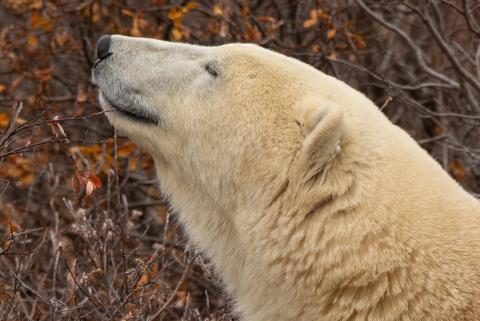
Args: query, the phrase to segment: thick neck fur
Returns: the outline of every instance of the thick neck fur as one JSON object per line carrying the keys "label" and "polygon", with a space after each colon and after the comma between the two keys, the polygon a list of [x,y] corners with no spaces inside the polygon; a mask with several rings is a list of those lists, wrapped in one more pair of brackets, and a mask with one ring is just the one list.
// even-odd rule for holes
{"label": "thick neck fur", "polygon": [[[274,177],[258,198],[250,202],[237,202],[244,205],[233,210],[221,207],[193,186],[180,184],[185,181],[158,166],[163,189],[170,197],[193,241],[211,257],[225,284],[235,300],[237,309],[248,321],[387,320],[474,320],[464,317],[473,310],[478,293],[464,292],[466,283],[478,282],[479,274],[477,268],[480,261],[479,243],[467,244],[475,232],[467,227],[480,222],[469,216],[464,218],[465,224],[457,227],[458,222],[448,220],[448,215],[440,212],[435,220],[424,217],[422,213],[439,210],[427,203],[413,190],[410,199],[396,199],[390,188],[395,185],[396,175],[411,175],[400,171],[415,166],[426,175],[439,175],[438,185],[455,184],[417,145],[396,145],[392,148],[378,147],[383,152],[381,156],[374,149],[359,151],[364,147],[348,137],[342,142],[341,151],[325,168],[326,172],[317,178],[322,182],[302,181],[299,177]],[[471,206],[472,212],[480,213],[477,202],[460,192],[455,195],[443,195],[439,186],[422,186],[446,198],[454,198]],[[397,157],[408,149],[413,158],[399,168],[392,167],[390,159]],[[398,202],[411,203],[411,211],[396,212]],[[381,133],[393,139],[398,134],[394,128],[391,133]],[[362,153],[361,161],[353,156]],[[389,178],[384,173],[393,173]],[[425,161],[416,162],[417,157]]]}

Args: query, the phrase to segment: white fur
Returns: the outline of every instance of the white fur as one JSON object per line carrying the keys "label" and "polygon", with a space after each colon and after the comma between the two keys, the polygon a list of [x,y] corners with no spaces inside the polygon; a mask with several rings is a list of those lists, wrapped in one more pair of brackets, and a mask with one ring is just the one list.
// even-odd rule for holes
{"label": "white fur", "polygon": [[[235,44],[216,47],[205,47],[113,35],[111,56],[94,70],[94,80],[100,87],[101,95],[116,104],[154,113],[160,120],[158,125],[140,123],[115,112],[107,114],[111,123],[147,149],[154,156],[162,190],[171,200],[193,241],[210,256],[236,303],[236,310],[248,321],[419,320],[453,321],[480,320],[480,203],[467,193],[423,150],[401,129],[391,123],[369,99],[344,83],[296,60],[253,45]],[[214,78],[204,67],[212,63],[219,76]],[[112,107],[101,97],[102,105],[108,109]]]}

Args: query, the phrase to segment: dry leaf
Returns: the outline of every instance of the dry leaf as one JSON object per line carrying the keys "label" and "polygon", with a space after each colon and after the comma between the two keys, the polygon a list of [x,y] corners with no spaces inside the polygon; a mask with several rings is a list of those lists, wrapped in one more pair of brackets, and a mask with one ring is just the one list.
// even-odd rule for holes
{"label": "dry leaf", "polygon": [[147,274],[143,274],[140,278],[135,287],[135,288],[139,288],[142,287],[148,283],[149,279],[148,275]]}
{"label": "dry leaf", "polygon": [[333,52],[329,54],[328,57],[329,58],[333,60],[336,60],[337,57],[336,52]]}
{"label": "dry leaf", "polygon": [[247,27],[245,38],[250,41],[255,42],[261,40],[261,35],[259,31],[256,28],[249,24]]}
{"label": "dry leaf", "polygon": [[134,153],[137,148],[135,144],[131,143],[127,144],[126,144],[120,147],[118,147],[117,152],[118,157],[122,158],[126,158],[130,156]]}
{"label": "dry leaf", "polygon": [[310,19],[305,20],[303,23],[303,27],[306,28],[310,28],[312,27],[318,23],[318,15],[317,10],[313,9],[311,10],[310,11]]}
{"label": "dry leaf", "polygon": [[92,181],[88,180],[86,184],[85,191],[86,189],[86,194],[87,196],[91,196],[95,189],[96,189],[95,185]]}
{"label": "dry leaf", "polygon": [[260,22],[264,23],[268,23],[275,24],[275,22],[276,22],[274,18],[270,16],[260,16],[256,19]]}
{"label": "dry leaf", "polygon": [[214,5],[213,10],[212,10],[215,16],[216,15],[218,16],[223,15],[223,9],[218,5]]}
{"label": "dry leaf", "polygon": [[31,34],[27,37],[27,41],[28,47],[32,49],[36,48],[38,44],[38,40],[36,36],[32,34]]}
{"label": "dry leaf", "polygon": [[91,181],[95,186],[95,189],[100,188],[102,185],[102,183],[100,179],[96,176],[90,176],[89,174],[88,178],[90,182]]}
{"label": "dry leaf", "polygon": [[87,94],[86,91],[82,88],[78,91],[76,99],[78,103],[82,103],[86,102],[88,97],[87,98]]}
{"label": "dry leaf", "polygon": [[336,29],[334,28],[335,29],[331,29],[327,31],[327,39],[330,40],[334,38],[336,33]]}
{"label": "dry leaf", "polygon": [[34,179],[34,175],[33,173],[29,173],[27,174],[22,176],[19,182],[19,185],[24,186],[29,186],[33,183]]}
{"label": "dry leaf", "polygon": [[34,1],[30,4],[30,8],[33,9],[38,10],[42,9],[43,5],[43,1],[41,0],[36,0]]}
{"label": "dry leaf", "polygon": [[0,127],[2,128],[7,128],[10,122],[10,115],[7,113],[0,113]]}
{"label": "dry leaf", "polygon": [[139,28],[139,19],[138,15],[136,15],[133,17],[132,26],[130,30],[130,35],[134,37],[140,37],[142,34]]}
{"label": "dry leaf", "polygon": [[191,2],[188,2],[184,8],[184,10],[188,11],[196,8],[199,7],[199,3],[198,3],[194,1],[189,1]]}
{"label": "dry leaf", "polygon": [[171,32],[171,36],[172,40],[177,41],[181,40],[183,37],[183,31],[176,27],[174,27]]}
{"label": "dry leaf", "polygon": [[30,30],[33,31],[38,28],[42,30],[43,31],[48,31],[46,32],[52,31],[53,27],[49,18],[43,18],[39,13],[35,12],[33,12],[30,18],[29,25]]}
{"label": "dry leaf", "polygon": [[25,118],[17,117],[15,121],[16,124],[18,125],[22,125],[26,123],[28,121]]}
{"label": "dry leaf", "polygon": [[57,45],[60,47],[64,46],[70,39],[70,37],[68,33],[66,32],[61,32],[56,34],[54,39]]}
{"label": "dry leaf", "polygon": [[176,25],[182,24],[181,23],[183,19],[183,12],[177,8],[173,8],[169,10],[168,17]]}
{"label": "dry leaf", "polygon": [[127,9],[123,9],[122,8],[121,13],[124,15],[132,17],[135,15],[133,12]]}
{"label": "dry leaf", "polygon": [[457,180],[462,183],[464,183],[466,179],[466,174],[465,169],[461,162],[457,159],[456,159],[451,163],[450,163],[448,167],[449,171],[454,177]]}
{"label": "dry leaf", "polygon": [[129,170],[133,172],[137,170],[138,164],[138,159],[136,158],[132,158],[130,161],[129,166]]}

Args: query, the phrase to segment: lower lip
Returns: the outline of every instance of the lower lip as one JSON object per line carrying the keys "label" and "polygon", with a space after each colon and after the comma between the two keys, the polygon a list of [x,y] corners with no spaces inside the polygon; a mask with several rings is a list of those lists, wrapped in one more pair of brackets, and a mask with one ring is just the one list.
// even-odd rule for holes
{"label": "lower lip", "polygon": [[102,94],[103,99],[107,102],[109,106],[111,106],[114,110],[115,111],[130,119],[132,119],[138,122],[154,124],[158,124],[158,121],[152,118],[137,114],[120,107],[114,104],[107,98]]}

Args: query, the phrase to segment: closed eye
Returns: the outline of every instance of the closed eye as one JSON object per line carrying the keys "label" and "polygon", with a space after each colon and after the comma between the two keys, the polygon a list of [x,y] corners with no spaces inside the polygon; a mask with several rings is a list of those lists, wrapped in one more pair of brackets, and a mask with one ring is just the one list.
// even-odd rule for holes
{"label": "closed eye", "polygon": [[217,77],[218,76],[218,72],[216,68],[213,64],[209,63],[205,65],[205,68],[208,73],[214,77]]}

